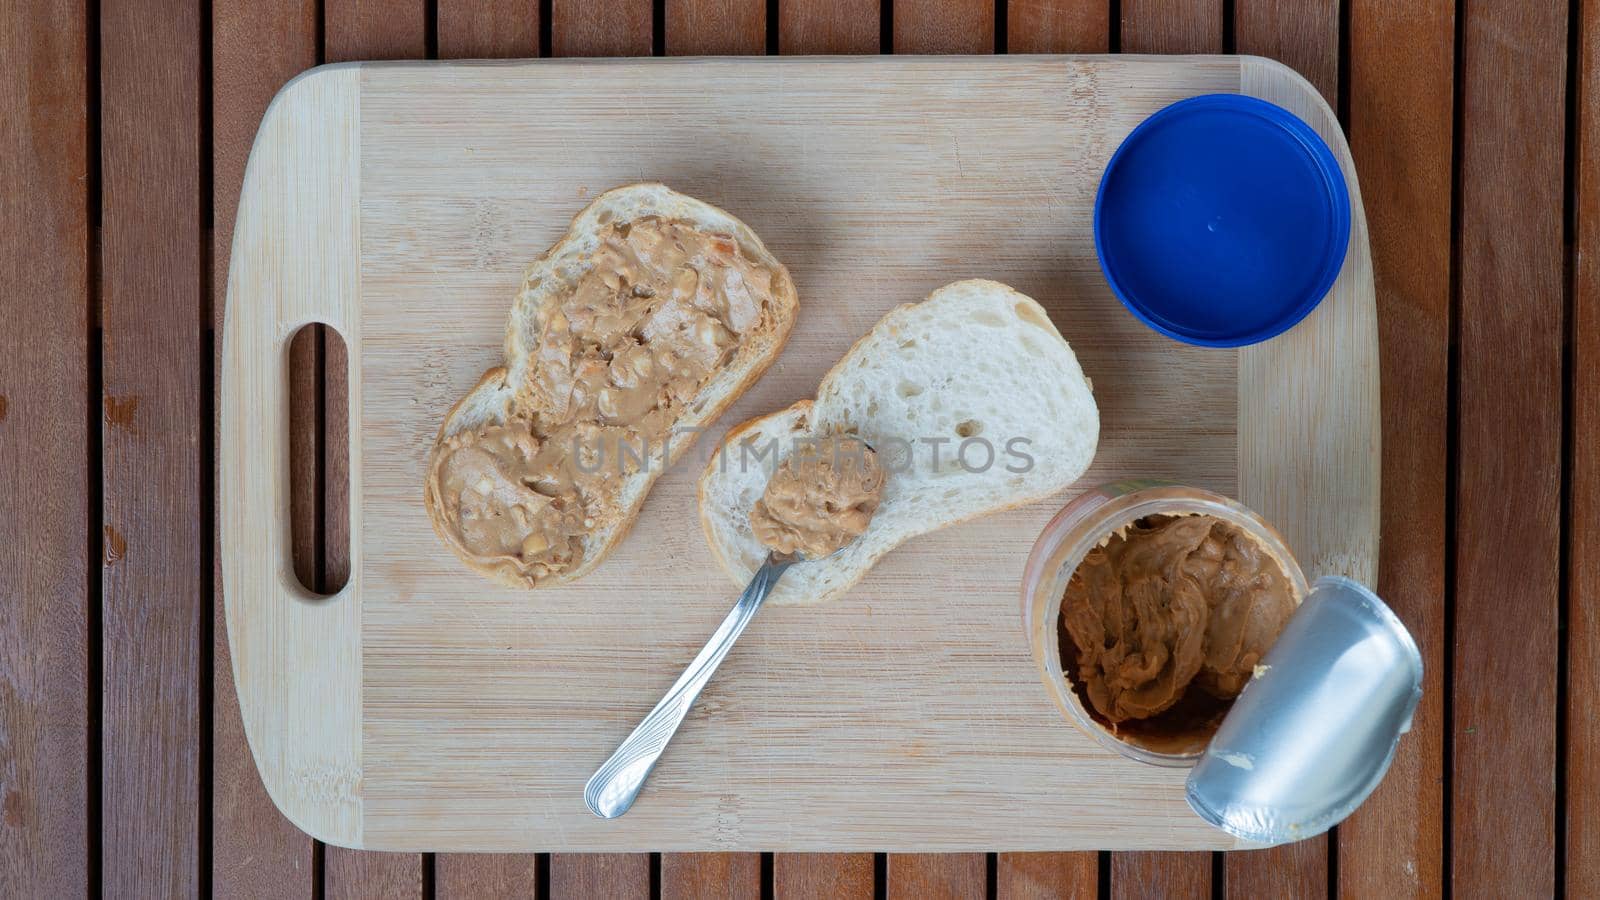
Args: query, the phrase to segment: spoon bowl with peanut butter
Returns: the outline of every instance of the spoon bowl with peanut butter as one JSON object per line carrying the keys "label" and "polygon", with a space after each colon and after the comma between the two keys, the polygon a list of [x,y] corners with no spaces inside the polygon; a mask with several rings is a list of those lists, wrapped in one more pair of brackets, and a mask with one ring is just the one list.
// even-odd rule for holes
{"label": "spoon bowl with peanut butter", "polygon": [[799,447],[776,468],[750,517],[753,532],[770,551],[738,600],[699,653],[666,694],[591,777],[584,788],[585,805],[596,815],[610,820],[627,812],[698,696],[786,570],[797,563],[818,560],[841,551],[865,531],[882,497],[884,473],[871,446],[851,435],[836,435]]}

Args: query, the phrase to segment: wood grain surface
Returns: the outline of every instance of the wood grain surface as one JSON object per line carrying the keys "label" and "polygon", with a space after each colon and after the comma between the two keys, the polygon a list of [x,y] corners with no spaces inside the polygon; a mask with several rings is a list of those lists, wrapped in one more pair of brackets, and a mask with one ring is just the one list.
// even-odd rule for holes
{"label": "wood grain surface", "polygon": [[[201,398],[207,389],[203,363],[202,234],[199,168],[199,10],[193,6],[111,2],[101,7],[102,331],[102,513],[107,552],[102,577],[102,885],[112,896],[193,896],[203,892],[200,835],[201,727],[202,626],[209,618],[211,599],[202,582],[211,562],[202,558]],[[151,746],[184,749],[152,757]]]}
{"label": "wood grain surface", "polygon": [[1443,892],[1444,700],[1450,684],[1445,662],[1447,508],[1448,478],[1454,14],[1452,4],[1397,4],[1383,0],[1357,0],[1350,12],[1349,138],[1368,202],[1378,302],[1383,400],[1383,541],[1377,591],[1406,623],[1423,657],[1424,693],[1413,717],[1413,727],[1379,790],[1338,829],[1338,890],[1350,896],[1438,896]]}
{"label": "wood grain surface", "polygon": [[1099,855],[1092,852],[1031,852],[1011,853],[997,853],[995,896],[998,900],[1090,900],[1099,896]]}
{"label": "wood grain surface", "polygon": [[[1463,5],[1458,258],[1459,346],[1457,468],[1455,474],[1454,642],[1450,864],[1455,885],[1499,885],[1520,895],[1551,895],[1555,887],[1557,653],[1561,531],[1562,433],[1562,365],[1564,318],[1562,205],[1566,69],[1566,3],[1540,0],[1508,6]],[[1520,548],[1509,565],[1503,547]]]}
{"label": "wood grain surface", "polygon": [[[1463,6],[1458,60],[1454,3],[1347,0],[1348,130],[1371,216],[1384,373],[1384,549],[1378,583],[1421,644],[1428,681],[1413,729],[1381,789],[1338,831],[1337,888],[1348,896],[1550,893],[1586,896],[1599,890],[1595,516],[1598,9],[1593,0],[1543,6]],[[392,6],[312,0],[225,1],[200,10],[27,0],[0,30],[0,290],[8,328],[0,330],[0,895],[69,896],[126,889],[131,884],[195,867],[185,887],[219,896],[325,896],[319,855],[311,840],[271,807],[246,746],[221,608],[215,615],[211,666],[196,665],[194,732],[151,732],[135,749],[147,772],[146,786],[112,772],[159,818],[172,808],[163,780],[180,758],[211,769],[198,771],[195,815],[135,839],[141,846],[192,843],[190,861],[129,872],[128,806],[103,804],[102,774],[115,766],[100,713],[116,684],[102,654],[104,583],[137,547],[101,511],[109,494],[132,500],[121,515],[136,517],[159,546],[182,543],[180,534],[155,533],[168,500],[130,485],[104,485],[107,445],[147,456],[171,434],[133,442],[108,432],[105,348],[117,335],[100,331],[105,225],[171,216],[173,202],[194,191],[200,215],[194,303],[201,340],[186,366],[215,348],[221,328],[234,211],[251,137],[275,88],[319,59],[318,34],[327,30],[329,48],[435,43],[440,56],[518,57],[537,47],[540,11],[552,9],[583,28],[585,19],[629,22],[635,34],[611,36],[646,51],[664,36],[668,48],[698,45],[741,53],[751,43],[746,25],[774,8],[773,37],[784,52],[878,52],[894,43],[878,0],[664,1],[664,35],[655,36],[648,4],[439,0],[390,17]],[[1328,93],[1327,0],[1008,0],[1001,11],[1010,52],[1101,48],[1183,50],[1183,34],[1219,29],[1229,8],[1238,50],[1278,54]],[[1535,590],[1480,578],[1464,611],[1447,631],[1447,587],[1468,588],[1466,559],[1504,505],[1492,492],[1531,473],[1544,492],[1540,507],[1567,549],[1533,568]],[[1553,673],[1534,671],[1555,693],[1535,694],[1529,735],[1510,717],[1497,670],[1482,661],[1483,609],[1528,596],[1539,621],[1567,615],[1564,640],[1546,629],[1528,640]],[[320,347],[290,369],[312,427],[288,429],[301,444],[288,488],[304,527],[293,529],[306,584],[327,576],[319,498],[337,484],[317,457]],[[441,854],[434,871],[420,873],[437,897],[533,896],[551,881],[538,856]],[[776,854],[771,868],[773,896],[874,896],[873,854]],[[1549,321],[1518,335],[1510,360],[1484,359],[1500,352],[1507,318],[1550,307],[1549,274],[1509,287],[1561,255],[1559,224],[1567,213],[1567,271],[1553,276],[1565,293],[1567,407],[1551,397]],[[992,896],[1073,896],[1084,871],[1057,868],[1084,854],[999,854]],[[111,188],[113,166],[161,173],[166,141],[194,142],[189,184],[146,205],[156,185]],[[164,122],[201,111],[192,131],[159,136],[150,122],[105,129],[128,96],[159,109]],[[1164,869],[1136,878],[1118,853],[1114,893],[1210,893],[1209,876],[1181,890]],[[635,865],[610,881],[567,880],[597,896],[608,888],[664,892],[674,856],[663,854],[661,872]],[[1456,415],[1476,391],[1480,415],[1537,394],[1536,409],[1486,435]],[[1553,445],[1567,472],[1564,508],[1548,514]],[[209,426],[199,402],[187,422],[163,418],[196,438],[203,467]],[[1485,242],[1486,225],[1508,208],[1517,240]],[[1453,350],[1505,297],[1516,307]],[[169,300],[121,287],[133,308],[159,308]],[[1473,175],[1461,191],[1460,230],[1451,229],[1452,183]],[[126,347],[117,356],[118,372],[149,369]],[[1498,740],[1488,749],[1461,746],[1486,731]],[[1532,785],[1506,808],[1504,784]],[[173,235],[133,235],[140,244],[178,243]],[[191,17],[193,28],[171,34],[173,17]],[[1452,126],[1463,142],[1452,174]],[[136,710],[135,718],[159,721],[168,711]],[[1227,893],[1244,894],[1239,878],[1222,878]],[[1486,472],[1501,475],[1487,486],[1468,482]],[[174,58],[193,84],[172,77]],[[172,45],[198,39],[199,54]],[[146,273],[171,261],[138,261]],[[110,54],[133,65],[106,69]]]}
{"label": "wood grain surface", "polygon": [[1125,52],[1175,54],[1211,53],[1223,52],[1224,17],[1222,0],[1121,0],[1120,49]]}
{"label": "wood grain surface", "polygon": [[669,55],[748,55],[765,53],[767,38],[767,5],[765,0],[665,0],[665,52]]}
{"label": "wood grain surface", "polygon": [[1575,95],[1567,101],[1575,112],[1571,189],[1571,298],[1570,421],[1566,437],[1570,463],[1566,522],[1568,555],[1566,727],[1565,888],[1570,896],[1600,896],[1600,738],[1600,548],[1600,453],[1600,447],[1592,436],[1600,433],[1600,108],[1600,2],[1585,0],[1577,5]]}
{"label": "wood grain surface", "polygon": [[541,4],[535,0],[437,0],[437,50],[440,59],[505,58],[526,58],[539,56],[540,12]]}
{"label": "wood grain surface", "polygon": [[989,0],[899,0],[894,5],[892,48],[895,53],[979,54],[995,52],[995,4]]}
{"label": "wood grain surface", "polygon": [[652,51],[653,32],[652,5],[650,0],[553,0],[551,18],[553,55],[606,57],[617,56],[649,56]]}
{"label": "wood grain surface", "polygon": [[774,857],[773,892],[776,900],[796,900],[800,898],[827,897],[842,900],[869,900],[875,896],[875,861],[873,853],[775,853]]}
{"label": "wood grain surface", "polygon": [[0,54],[8,63],[0,80],[0,221],[0,290],[7,318],[0,356],[0,686],[0,894],[18,897],[84,896],[100,889],[93,875],[100,846],[98,760],[91,738],[99,688],[90,647],[98,649],[97,616],[91,613],[100,562],[90,548],[100,543],[99,510],[92,507],[91,472],[100,398],[91,394],[88,352],[92,339],[89,214],[93,189],[88,158],[87,26],[83,3],[31,0],[11,9],[15,18],[0,30]]}
{"label": "wood grain surface", "polygon": [[1213,854],[1192,852],[1184,853],[1121,852],[1110,854],[1110,897],[1114,900],[1162,900],[1166,898],[1212,898]]}
{"label": "wood grain surface", "polygon": [[539,889],[541,882],[539,857],[533,854],[507,854],[439,854],[435,856],[434,896],[440,900],[478,900],[482,898],[527,898],[531,900],[541,900]]}
{"label": "wood grain surface", "polygon": [[889,855],[887,865],[887,900],[963,900],[986,896],[986,855],[982,853],[894,853]]}
{"label": "wood grain surface", "polygon": [[554,900],[578,900],[595,897],[615,898],[619,900],[650,900],[652,892],[651,858],[647,853],[556,853],[551,855],[550,876],[550,897]]}
{"label": "wood grain surface", "polygon": [[410,853],[391,853],[327,846],[322,880],[324,896],[330,900],[405,900],[424,896],[424,861],[421,855]]}
{"label": "wood grain surface", "polygon": [[408,59],[423,58],[429,25],[428,4],[423,0],[323,0],[324,61],[335,62],[365,59]]}
{"label": "wood grain surface", "polygon": [[1110,29],[1110,4],[1104,0],[1074,0],[1070,3],[1053,0],[1012,0],[1007,6],[1007,50],[1012,53],[1104,53],[1109,49]]}
{"label": "wood grain surface", "polygon": [[[212,6],[212,190],[213,214],[211,322],[213,353],[218,359],[234,220],[250,147],[267,105],[282,84],[318,61],[319,8],[315,0],[223,0]],[[211,875],[213,892],[225,897],[308,896],[321,887],[312,840],[283,816],[267,794],[248,747],[239,709],[224,616],[221,577],[214,577],[212,660],[212,810]],[[321,352],[319,331],[304,329],[291,345],[289,369],[295,414],[291,416],[291,528],[296,576],[307,589],[314,587],[320,535],[316,522],[318,485],[314,460],[320,438],[315,410],[322,387],[318,374]]]}
{"label": "wood grain surface", "polygon": [[[935,190],[946,217],[970,227],[1008,228],[1013,246],[989,272],[1037,295],[1069,334],[1096,334],[1078,346],[1107,423],[1091,482],[1109,472],[1147,471],[1232,490],[1237,462],[1256,438],[1227,424],[1240,392],[1231,356],[1178,347],[1147,332],[1106,298],[1086,240],[1063,238],[1092,197],[1091,177],[1126,128],[1177,96],[1222,89],[1247,75],[1250,90],[1291,104],[1307,90],[1266,63],[1218,59],[1099,61],[967,59],[954,79],[945,60],[649,65],[625,62],[441,68],[378,66],[360,68],[360,266],[359,287],[292,299],[338,307],[299,313],[336,321],[359,358],[362,427],[353,458],[373,471],[370,482],[351,476],[359,538],[353,584],[338,601],[318,607],[229,592],[229,633],[263,674],[283,648],[321,639],[363,643],[361,675],[330,676],[360,700],[360,746],[338,744],[349,725],[328,728],[324,744],[289,743],[310,715],[340,716],[337,706],[294,704],[290,687],[243,691],[246,723],[282,736],[267,781],[311,804],[294,756],[361,759],[360,786],[327,807],[341,841],[398,849],[828,849],[871,840],[899,849],[1083,847],[1114,840],[1129,848],[1230,845],[1183,810],[1180,771],[1150,769],[1106,756],[1052,712],[1015,626],[1015,590],[985,575],[931,596],[918,560],[964,559],[966,572],[1017,571],[1028,540],[1058,505],[1046,502],[931,537],[886,560],[819,631],[806,616],[775,614],[745,640],[672,750],[683,763],[656,771],[648,803],[616,822],[595,821],[562,786],[581,782],[618,727],[636,720],[727,603],[706,587],[703,543],[671,515],[691,497],[693,473],[671,470],[611,563],[577,585],[530,595],[473,584],[473,603],[461,605],[459,573],[415,514],[415,486],[430,421],[475,379],[503,326],[505,286],[556,232],[547,205],[580,204],[590,185],[622,181],[603,149],[618,137],[587,115],[620,89],[657,114],[654,139],[629,156],[635,165],[744,212],[783,254],[814,305],[833,314],[803,317],[783,364],[742,398],[729,420],[791,399],[891,304],[954,278],[961,256],[945,243],[961,236],[918,225]],[[780,83],[799,84],[762,140],[795,147],[800,135],[830,135],[741,202],[731,169],[682,165],[758,158],[731,142],[706,161],[702,128],[755,121],[733,92],[763,104]],[[630,626],[653,635],[581,675],[529,663],[535,657],[592,658],[571,647],[614,645],[599,597],[643,593],[653,602],[630,610]],[[251,457],[277,449],[236,443],[228,409],[269,407],[278,383],[226,382],[223,474],[272,467]],[[1351,308],[1368,307],[1364,222],[1355,218],[1350,265],[1314,323],[1340,325]],[[818,697],[871,713],[808,726],[781,659],[830,659],[807,678]],[[1319,545],[1293,512],[1313,505],[1270,493],[1257,498],[1311,558],[1359,558],[1360,550]],[[225,578],[245,590],[250,569],[282,564],[270,540],[247,546],[225,529]],[[982,147],[907,142],[898,129],[954,136],[993,118],[1000,95],[1011,118]],[[230,317],[228,365],[249,372],[273,357],[271,328],[255,339]],[[1308,358],[1334,368],[1342,358],[1316,346],[1371,346],[1376,326],[1303,334]],[[1057,202],[1040,204],[1024,193],[1001,211],[980,191],[951,190],[962,178],[1036,185]],[[273,509],[271,483],[225,495],[229,530]],[[903,667],[906,627],[962,649]],[[825,248],[817,223],[835,223],[840,246],[881,244],[871,267]],[[244,191],[271,224],[280,192],[266,169]],[[721,741],[721,733],[774,734],[820,728],[797,759],[785,740]],[[280,291],[277,281],[245,281],[238,259],[271,264],[254,242],[236,255],[232,289]],[[348,68],[299,83],[310,102],[349,82]],[[754,201],[778,189],[812,204],[802,217]],[[300,634],[320,616],[360,616],[360,635],[340,637],[332,621]],[[1274,464],[1255,450],[1245,486],[1273,483]],[[1066,774],[1078,783],[1041,802],[1033,780]],[[556,150],[589,169],[553,170],[525,165]],[[533,109],[509,97],[541,95],[536,128],[503,110]],[[443,304],[454,312],[451,328],[412,332]],[[505,228],[479,229],[467,210],[491,204]],[[310,123],[329,113],[285,105],[283,123]],[[487,787],[507,779],[544,801],[532,804]],[[794,786],[805,786],[807,829],[794,829]],[[340,234],[354,209],[317,211]],[[962,751],[997,740],[1013,749],[1003,757]],[[426,266],[397,247],[441,247]],[[738,793],[717,790],[699,771],[719,771]],[[320,152],[292,143],[271,152],[290,159]],[[1335,123],[1300,109],[1340,147]],[[830,747],[848,756],[850,779],[838,778]],[[889,140],[905,148],[890,159],[869,150]],[[883,740],[884,733],[907,736],[913,756]],[[1184,422],[1181,440],[1151,423]],[[693,79],[694,92],[675,89],[671,73]],[[1104,791],[1128,791],[1138,802],[1113,802]],[[1013,814],[1024,792],[1035,816]],[[646,566],[637,553],[678,563]],[[914,800],[918,816],[891,814]],[[871,218],[851,212],[871,197]],[[1337,378],[1375,372],[1359,364]],[[1172,366],[1139,364],[1157,354]]]}
{"label": "wood grain surface", "polygon": [[881,4],[876,0],[820,0],[820,2],[779,3],[779,49],[783,54],[869,54],[878,52],[882,43]]}
{"label": "wood grain surface", "polygon": [[659,860],[660,897],[664,900],[693,900],[717,898],[757,900],[762,896],[762,855],[758,853],[662,853]]}

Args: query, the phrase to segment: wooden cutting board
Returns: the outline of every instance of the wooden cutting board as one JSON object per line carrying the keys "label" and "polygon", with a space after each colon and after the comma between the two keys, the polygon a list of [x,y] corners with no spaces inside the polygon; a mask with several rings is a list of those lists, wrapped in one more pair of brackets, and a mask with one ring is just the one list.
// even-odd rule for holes
{"label": "wooden cutting board", "polygon": [[[1103,424],[1099,455],[1083,485],[1129,476],[1163,476],[1233,494],[1278,525],[1308,571],[1374,578],[1378,537],[1379,433],[1375,308],[1366,224],[1349,154],[1334,115],[1303,78],[1260,58],[1124,56],[596,61],[348,65],[318,68],[285,87],[265,117],[249,161],[233,247],[225,334],[220,475],[227,625],[248,740],[272,798],[298,826],[330,843],[398,851],[1225,848],[1237,845],[1190,814],[1181,795],[1185,772],[1143,766],[1108,753],[1061,718],[1036,676],[1019,620],[1019,578],[1032,541],[1067,495],[916,540],[892,554],[842,603],[823,609],[765,609],[717,675],[628,816],[601,822],[582,805],[582,783],[677,676],[730,606],[738,588],[713,563],[697,525],[692,487],[708,450],[726,427],[812,394],[821,374],[888,309],[961,277],[1008,281],[1045,305],[1094,382]],[[597,192],[636,180],[659,180],[744,218],[791,270],[803,300],[799,322],[781,359],[656,486],[631,536],[593,575],[571,586],[520,593],[469,574],[434,536],[420,502],[425,454],[445,411],[500,359],[506,313],[523,271]],[[1100,275],[1091,241],[1091,208],[1101,169],[1122,138],[1145,116],[1184,96],[1237,91],[1284,105],[1316,127],[1340,158],[1355,202],[1349,256],[1329,299],[1291,333],[1242,352],[1189,348],[1151,333],[1117,304]],[[352,579],[337,597],[309,596],[291,573],[287,494],[286,343],[313,320],[338,328],[350,349]]]}

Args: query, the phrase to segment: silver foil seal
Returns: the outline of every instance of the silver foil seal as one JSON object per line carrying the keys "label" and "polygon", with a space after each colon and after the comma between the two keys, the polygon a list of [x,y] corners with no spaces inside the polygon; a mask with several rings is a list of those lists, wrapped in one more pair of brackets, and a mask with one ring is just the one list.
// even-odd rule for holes
{"label": "silver foil seal", "polygon": [[1197,814],[1220,829],[1250,841],[1273,845],[1319,835],[1348,816],[1371,794],[1389,768],[1401,734],[1409,730],[1412,714],[1422,694],[1422,661],[1414,640],[1395,614],[1373,593],[1350,578],[1319,578],[1225,718],[1213,740],[1187,780],[1187,800]]}

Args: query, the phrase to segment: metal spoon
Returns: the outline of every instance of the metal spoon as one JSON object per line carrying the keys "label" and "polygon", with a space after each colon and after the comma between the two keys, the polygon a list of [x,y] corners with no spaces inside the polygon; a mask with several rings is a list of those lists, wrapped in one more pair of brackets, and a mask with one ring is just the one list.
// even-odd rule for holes
{"label": "metal spoon", "polygon": [[619,817],[631,807],[648,776],[698,696],[787,568],[803,559],[797,554],[784,554],[772,551],[732,609],[704,647],[662,699],[589,779],[584,790],[585,803],[595,815],[608,819]]}

